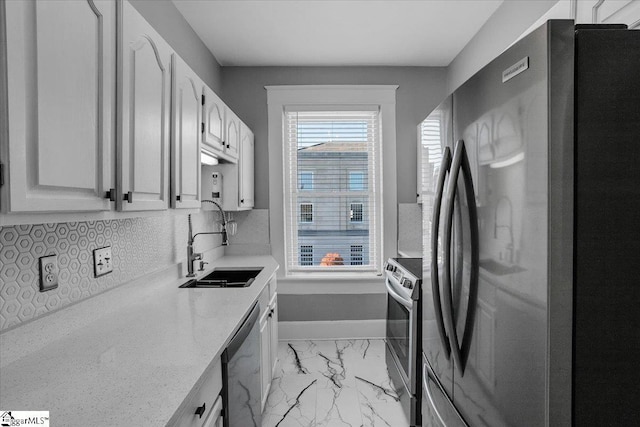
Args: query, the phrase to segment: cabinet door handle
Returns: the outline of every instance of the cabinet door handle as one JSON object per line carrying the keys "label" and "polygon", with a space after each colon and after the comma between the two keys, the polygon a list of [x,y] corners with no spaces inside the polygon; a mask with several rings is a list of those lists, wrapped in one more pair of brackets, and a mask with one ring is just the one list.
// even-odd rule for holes
{"label": "cabinet door handle", "polygon": [[123,195],[123,199],[127,201],[128,203],[132,203],[133,201],[133,196],[131,191],[128,192]]}
{"label": "cabinet door handle", "polygon": [[203,405],[197,408],[195,412],[195,414],[199,416],[199,418],[202,418],[202,415],[205,413],[206,409],[206,402],[203,402]]}
{"label": "cabinet door handle", "polygon": [[244,204],[245,200],[243,199],[242,198],[240,202],[243,204]]}
{"label": "cabinet door handle", "polygon": [[111,188],[106,193],[105,198],[109,199],[111,201],[115,201],[116,193],[115,189]]}
{"label": "cabinet door handle", "polygon": [[177,195],[176,197],[176,201],[180,202],[181,200],[181,195]]}

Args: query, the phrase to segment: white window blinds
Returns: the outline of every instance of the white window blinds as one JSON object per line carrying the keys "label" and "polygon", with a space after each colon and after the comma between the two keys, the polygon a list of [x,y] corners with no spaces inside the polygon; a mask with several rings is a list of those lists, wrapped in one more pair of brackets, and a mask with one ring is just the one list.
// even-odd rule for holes
{"label": "white window blinds", "polygon": [[287,270],[291,272],[321,272],[378,271],[380,266],[381,230],[380,166],[379,111],[297,111],[286,109],[284,118],[285,190],[285,239]]}
{"label": "white window blinds", "polygon": [[419,191],[424,203],[424,195],[431,195],[435,189],[434,186],[440,167],[442,159],[442,153],[441,140],[442,136],[440,112],[436,110],[420,124],[420,143],[421,151],[419,160],[420,164]]}

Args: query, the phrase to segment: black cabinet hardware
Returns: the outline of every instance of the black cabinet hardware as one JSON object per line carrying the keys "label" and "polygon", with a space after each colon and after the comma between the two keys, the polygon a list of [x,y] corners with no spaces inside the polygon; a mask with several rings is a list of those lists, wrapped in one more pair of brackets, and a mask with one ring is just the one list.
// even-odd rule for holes
{"label": "black cabinet hardware", "polygon": [[197,408],[195,412],[195,414],[199,416],[200,419],[205,412],[206,410],[206,403],[203,402],[203,405]]}

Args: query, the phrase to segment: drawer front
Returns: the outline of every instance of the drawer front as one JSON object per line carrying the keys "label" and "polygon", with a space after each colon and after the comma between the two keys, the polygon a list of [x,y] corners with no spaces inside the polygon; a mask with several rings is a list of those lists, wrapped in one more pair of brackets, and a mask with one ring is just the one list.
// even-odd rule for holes
{"label": "drawer front", "polygon": [[[212,415],[213,409],[222,390],[222,374],[220,357],[218,358],[214,366],[204,374],[205,378],[204,380],[185,406],[179,419],[176,425],[182,427],[204,427],[209,420],[209,415]],[[220,400],[220,407],[222,401]]]}

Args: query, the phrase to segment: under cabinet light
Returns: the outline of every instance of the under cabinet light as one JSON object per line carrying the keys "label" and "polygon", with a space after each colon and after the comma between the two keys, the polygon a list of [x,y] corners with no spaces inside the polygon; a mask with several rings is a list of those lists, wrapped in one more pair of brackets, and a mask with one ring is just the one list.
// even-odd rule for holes
{"label": "under cabinet light", "polygon": [[202,164],[211,165],[215,165],[219,164],[219,162],[217,158],[211,155],[205,151],[201,151],[201,162]]}

